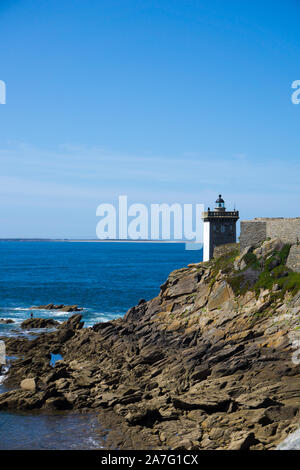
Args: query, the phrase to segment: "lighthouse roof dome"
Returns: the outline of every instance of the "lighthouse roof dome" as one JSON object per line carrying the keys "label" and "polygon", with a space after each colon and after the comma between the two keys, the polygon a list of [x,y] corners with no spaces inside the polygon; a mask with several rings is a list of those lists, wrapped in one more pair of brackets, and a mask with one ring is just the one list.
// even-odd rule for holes
{"label": "lighthouse roof dome", "polygon": [[221,193],[216,201],[216,203],[224,203],[224,200],[222,198]]}

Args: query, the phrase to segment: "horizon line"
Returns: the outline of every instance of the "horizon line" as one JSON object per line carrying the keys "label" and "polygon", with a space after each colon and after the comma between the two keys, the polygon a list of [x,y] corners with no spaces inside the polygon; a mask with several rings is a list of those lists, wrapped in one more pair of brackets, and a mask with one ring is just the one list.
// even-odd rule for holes
{"label": "horizon line", "polygon": [[144,243],[187,243],[204,244],[201,242],[185,240],[166,240],[154,239],[156,240],[148,239],[102,239],[104,240],[98,239],[88,239],[82,238],[78,239],[66,238],[26,238],[17,237],[13,238],[0,238],[0,242],[2,241],[35,242],[33,241],[48,242],[99,242],[110,243],[108,242],[121,243],[135,242]]}

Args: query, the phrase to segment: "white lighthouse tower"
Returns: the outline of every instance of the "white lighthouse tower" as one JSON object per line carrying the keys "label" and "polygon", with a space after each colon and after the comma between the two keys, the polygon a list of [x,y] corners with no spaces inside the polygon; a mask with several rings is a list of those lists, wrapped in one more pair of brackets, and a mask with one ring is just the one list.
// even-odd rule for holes
{"label": "white lighthouse tower", "polygon": [[206,212],[202,212],[202,218],[204,222],[203,251],[203,261],[208,261],[213,257],[214,247],[221,245],[236,242],[236,223],[239,218],[239,212],[235,210],[233,211],[226,211],[225,203],[220,194],[216,202],[215,210],[211,211],[209,207]]}

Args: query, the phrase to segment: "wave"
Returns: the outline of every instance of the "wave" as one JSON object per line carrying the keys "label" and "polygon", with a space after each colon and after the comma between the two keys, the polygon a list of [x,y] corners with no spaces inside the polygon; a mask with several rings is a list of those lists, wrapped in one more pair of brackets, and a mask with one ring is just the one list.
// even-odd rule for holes
{"label": "wave", "polygon": [[[34,309],[25,306],[3,307],[0,310],[4,313],[0,314],[0,318],[11,319],[15,323],[7,324],[0,324],[0,335],[7,337],[25,337],[32,340],[35,336],[31,333],[38,333],[55,331],[55,329],[35,329],[21,330],[20,325],[23,321],[30,318],[28,312],[32,312],[34,318],[40,317],[41,318],[52,318],[61,323],[65,321],[76,312],[68,312],[60,310]],[[94,324],[110,321],[123,316],[125,312],[118,311],[114,312],[108,311],[98,311],[92,307],[90,307],[78,312],[83,315],[84,327],[91,328]]]}
{"label": "wave", "polygon": [[96,441],[93,437],[89,437],[87,440],[87,442],[88,448],[103,449],[103,447],[98,444],[100,443]]}
{"label": "wave", "polygon": [[32,310],[32,308],[24,307],[13,307],[15,308],[9,307],[2,307],[4,308],[15,311],[28,311]]}
{"label": "wave", "polygon": [[8,364],[7,366],[6,364],[4,367],[3,365],[3,370],[1,370],[0,379],[0,386],[5,381],[9,368]]}
{"label": "wave", "polygon": [[288,435],[286,439],[277,446],[276,450],[300,450],[300,429],[299,427],[296,431],[289,435]]}

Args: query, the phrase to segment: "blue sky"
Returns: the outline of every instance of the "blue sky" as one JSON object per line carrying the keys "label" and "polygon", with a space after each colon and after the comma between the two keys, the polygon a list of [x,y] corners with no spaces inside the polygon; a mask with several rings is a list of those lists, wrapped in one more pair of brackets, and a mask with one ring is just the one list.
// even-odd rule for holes
{"label": "blue sky", "polygon": [[299,216],[300,134],[300,107],[291,103],[291,83],[299,78],[300,31],[299,26],[300,2],[292,0],[189,0],[119,0],[2,0],[0,6],[0,77],[7,85],[7,103],[0,106],[0,237],[95,237],[97,204],[116,201],[119,194],[127,194],[130,203],[203,203],[211,207],[219,192],[223,194],[230,210],[235,202],[243,219],[259,216]]}

